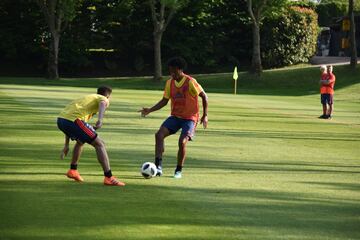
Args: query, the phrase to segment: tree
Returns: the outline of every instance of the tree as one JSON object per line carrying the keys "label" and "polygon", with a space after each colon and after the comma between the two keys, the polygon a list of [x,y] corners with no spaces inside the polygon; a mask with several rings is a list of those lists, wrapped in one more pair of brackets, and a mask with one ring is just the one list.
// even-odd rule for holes
{"label": "tree", "polygon": [[349,10],[350,28],[350,39],[351,57],[350,64],[352,68],[356,68],[357,62],[357,54],[356,39],[355,30],[354,11],[354,0],[349,0]]}
{"label": "tree", "polygon": [[[162,78],[161,43],[163,34],[174,15],[177,10],[184,4],[184,0],[180,4],[180,0],[149,0],[149,4],[151,11],[151,15],[154,29],[153,30],[154,52],[154,81],[160,81]],[[168,9],[168,11],[165,10]]]}
{"label": "tree", "polygon": [[53,79],[59,79],[58,64],[59,46],[61,34],[68,24],[70,22],[75,18],[76,14],[75,10],[77,5],[80,2],[76,0],[36,0],[36,2],[40,8],[45,18],[50,34],[49,50],[48,63],[48,78]]}
{"label": "tree", "polygon": [[312,9],[307,7],[295,6],[294,5],[285,8],[286,11],[282,14],[264,20],[262,29],[261,30],[261,37],[267,41],[262,41],[261,45],[262,53],[261,52],[263,66],[270,67],[281,67],[306,62],[315,54],[318,35],[318,25],[316,12]]}
{"label": "tree", "polygon": [[275,13],[280,11],[276,8],[283,6],[286,0],[247,0],[247,6],[249,14],[251,18],[252,30],[253,45],[251,65],[251,72],[258,74],[262,72],[261,54],[260,43],[260,28],[262,21],[266,15],[272,12],[273,9]]}

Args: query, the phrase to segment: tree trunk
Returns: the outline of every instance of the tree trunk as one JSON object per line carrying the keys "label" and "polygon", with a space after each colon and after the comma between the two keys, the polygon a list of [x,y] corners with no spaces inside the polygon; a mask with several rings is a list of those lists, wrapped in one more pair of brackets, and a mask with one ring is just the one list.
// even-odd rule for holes
{"label": "tree trunk", "polygon": [[161,81],[162,77],[162,70],[161,53],[161,47],[162,33],[164,32],[159,31],[155,31],[153,35],[154,43],[154,81]]}
{"label": "tree trunk", "polygon": [[51,39],[49,51],[48,64],[48,78],[51,79],[59,79],[58,66],[58,56],[59,50],[60,34],[53,32],[55,33],[51,33]]}
{"label": "tree trunk", "polygon": [[[176,6],[172,6],[166,20],[165,13],[166,4],[161,1],[149,0],[149,5],[151,10],[151,14],[154,27],[153,33],[154,45],[154,80],[157,81],[161,81],[162,77],[162,72],[161,51],[161,46],[162,36],[173,16],[175,14]],[[158,6],[159,8],[156,7]]]}
{"label": "tree trunk", "polygon": [[253,22],[252,28],[253,38],[253,50],[251,68],[252,72],[259,74],[262,72],[261,54],[260,47],[260,30],[259,25],[257,22]]}
{"label": "tree trunk", "polygon": [[354,11],[354,0],[349,0],[349,9],[350,27],[350,39],[351,55],[350,64],[352,68],[356,68],[357,62],[357,54],[356,39],[355,30]]}

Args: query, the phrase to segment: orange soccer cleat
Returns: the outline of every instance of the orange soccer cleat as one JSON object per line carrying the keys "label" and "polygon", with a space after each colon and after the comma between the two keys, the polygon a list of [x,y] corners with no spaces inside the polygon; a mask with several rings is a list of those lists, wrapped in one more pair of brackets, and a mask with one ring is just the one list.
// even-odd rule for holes
{"label": "orange soccer cleat", "polygon": [[111,177],[104,177],[104,185],[115,186],[125,186],[125,183],[124,183],[120,181],[116,178],[113,176]]}
{"label": "orange soccer cleat", "polygon": [[67,172],[66,176],[69,178],[71,178],[75,180],[76,181],[81,182],[85,181],[83,179],[77,170],[71,169]]}

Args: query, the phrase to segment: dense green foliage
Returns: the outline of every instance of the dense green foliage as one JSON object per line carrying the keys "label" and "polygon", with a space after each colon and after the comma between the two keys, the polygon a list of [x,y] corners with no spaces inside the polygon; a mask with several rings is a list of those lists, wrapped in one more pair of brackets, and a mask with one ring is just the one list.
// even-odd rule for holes
{"label": "dense green foliage", "polygon": [[[149,10],[145,2],[136,0],[98,1],[83,0],[77,12],[77,16],[66,31],[61,41],[60,62],[62,72],[74,75],[81,73],[100,75],[102,70],[112,75],[124,75],[135,72],[140,73],[148,73],[152,67],[152,26],[149,16]],[[207,71],[213,72],[231,69],[236,64],[244,66],[249,63],[251,46],[251,33],[245,1],[225,0],[221,1],[199,0],[190,3],[177,13],[164,37],[163,46],[164,60],[173,55],[184,55],[192,68],[198,72],[203,68]],[[7,69],[15,73],[19,71],[13,66],[25,68],[24,74],[45,69],[49,34],[39,9],[33,1],[19,0],[15,6],[11,0],[2,0],[0,4],[0,15],[1,19],[0,30],[5,33],[0,35],[0,52],[1,72],[5,74]],[[347,0],[323,0],[317,8],[317,12],[324,5],[332,3],[343,6],[340,14],[346,14]],[[297,5],[313,8],[315,6],[306,1],[296,2]],[[267,49],[266,41],[274,36],[262,36]],[[104,53],[103,49],[112,50]],[[327,14],[322,12],[320,18]],[[338,14],[332,14],[328,19]],[[272,25],[263,27],[269,29]],[[275,16],[280,12],[274,11]],[[26,71],[26,67],[33,70]],[[356,6],[360,5],[357,1]]]}
{"label": "dense green foliage", "polygon": [[313,56],[316,50],[316,45],[318,33],[317,16],[314,10],[306,8],[293,6],[286,9],[286,12],[270,19],[268,19],[262,31],[263,41],[263,62],[266,67],[274,67],[297,64],[303,62],[307,62],[309,58]]}
{"label": "dense green foliage", "polygon": [[[115,76],[151,74],[153,69],[153,40],[152,31],[153,27],[149,8],[146,1],[138,0],[117,0],[103,1],[81,0],[75,17],[61,36],[59,59],[60,72],[62,76],[75,76],[79,75],[94,76]],[[207,0],[192,1],[178,10],[163,36],[162,45],[162,58],[164,62],[170,57],[176,55],[183,55],[189,63],[191,72],[218,72],[231,71],[236,64],[243,69],[249,65],[251,59],[252,35],[249,15],[247,13],[245,0],[223,0],[219,1]],[[5,74],[32,74],[39,75],[39,72],[45,72],[49,39],[49,33],[39,9],[33,1],[19,0],[15,6],[11,0],[2,0],[0,4],[1,31],[8,33],[0,35],[0,73]],[[276,17],[297,24],[300,20],[299,14],[284,14],[278,9],[274,9],[263,26],[262,49],[268,49],[268,43],[273,37],[273,27],[280,27],[270,20]],[[286,46],[279,44],[280,39],[274,40],[271,47],[281,49],[282,55],[271,52],[264,53],[263,57],[265,61],[280,57],[285,59],[276,63],[267,64],[268,66],[292,64],[296,62],[306,61],[308,57],[304,54],[295,56],[298,52],[284,50]],[[296,38],[300,35],[288,27],[286,38]],[[309,56],[315,46],[310,46],[310,39],[307,32],[307,43],[310,47]],[[295,44],[293,39],[285,43]],[[296,42],[304,41],[303,37]]]}

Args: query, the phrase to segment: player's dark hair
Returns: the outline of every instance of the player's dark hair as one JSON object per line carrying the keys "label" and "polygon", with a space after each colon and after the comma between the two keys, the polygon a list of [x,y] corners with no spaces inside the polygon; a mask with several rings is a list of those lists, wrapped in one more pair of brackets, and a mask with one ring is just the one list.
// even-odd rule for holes
{"label": "player's dark hair", "polygon": [[105,96],[112,93],[112,91],[111,87],[107,86],[100,86],[99,88],[98,86],[97,93],[98,94]]}
{"label": "player's dark hair", "polygon": [[181,70],[185,70],[187,68],[187,64],[184,58],[180,57],[174,57],[170,59],[169,59],[167,63],[168,65],[168,67],[175,67]]}

